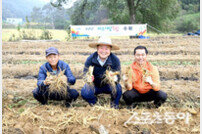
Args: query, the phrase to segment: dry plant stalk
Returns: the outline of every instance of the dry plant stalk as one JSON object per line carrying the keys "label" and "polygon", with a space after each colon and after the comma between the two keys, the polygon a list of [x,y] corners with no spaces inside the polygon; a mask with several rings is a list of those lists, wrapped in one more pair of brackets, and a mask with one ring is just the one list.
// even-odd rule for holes
{"label": "dry plant stalk", "polygon": [[67,90],[68,88],[67,78],[64,74],[64,72],[65,70],[62,71],[60,70],[59,74],[55,75],[53,75],[49,72],[47,72],[47,77],[49,81],[50,79],[49,84],[50,82],[49,89],[49,94],[52,93],[58,93],[63,96],[69,95],[68,94]]}
{"label": "dry plant stalk", "polygon": [[108,71],[107,69],[105,75],[104,73],[104,78],[101,83],[105,83],[109,84],[112,89],[112,94],[114,94],[115,96],[116,92],[116,84],[114,80],[114,76],[117,75],[121,74],[120,73],[119,71],[113,72],[109,69]]}
{"label": "dry plant stalk", "polygon": [[135,79],[135,74],[131,66],[130,66],[126,67],[126,69],[124,71],[123,78],[125,74],[125,77],[128,78],[128,81],[132,81],[133,79],[134,77]]}
{"label": "dry plant stalk", "polygon": [[94,86],[93,79],[92,81],[93,74],[94,66],[90,66],[87,73],[85,74],[83,79],[85,83],[86,83],[90,86],[93,87]]}
{"label": "dry plant stalk", "polygon": [[142,74],[143,83],[145,83],[145,78],[149,76],[152,76],[152,73],[147,69],[143,67],[141,68]]}
{"label": "dry plant stalk", "polygon": [[136,80],[134,79],[136,79],[135,74],[133,70],[131,65],[130,65],[126,67],[123,72],[124,72],[122,76],[122,78],[124,85],[126,89],[132,88],[132,82]]}

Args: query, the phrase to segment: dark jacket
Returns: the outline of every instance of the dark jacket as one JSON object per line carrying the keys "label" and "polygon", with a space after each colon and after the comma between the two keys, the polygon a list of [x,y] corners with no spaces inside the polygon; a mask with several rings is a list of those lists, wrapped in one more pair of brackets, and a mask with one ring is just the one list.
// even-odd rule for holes
{"label": "dark jacket", "polygon": [[[40,87],[44,87],[47,85],[44,85],[43,81],[46,79],[47,75],[47,71],[49,72],[53,72],[51,65],[50,66],[49,62],[47,62],[41,66],[38,74],[37,85],[40,89]],[[65,69],[64,75],[68,76],[67,77],[68,83],[73,85],[76,81],[76,79],[73,75],[68,64],[63,61],[59,60],[57,66],[57,72],[60,72],[60,70],[63,71]]]}
{"label": "dark jacket", "polygon": [[[93,74],[94,76],[94,83],[96,87],[101,87],[107,84],[103,83],[102,82],[102,81],[104,78],[105,71],[109,68],[113,71],[121,71],[120,61],[117,56],[115,56],[112,52],[109,56],[107,60],[103,66],[101,66],[97,59],[98,57],[98,53],[96,52],[92,54],[87,58],[87,59],[85,63],[84,71],[83,69],[84,75],[88,70],[89,66],[94,66]],[[118,75],[118,83],[120,80],[120,75]]]}

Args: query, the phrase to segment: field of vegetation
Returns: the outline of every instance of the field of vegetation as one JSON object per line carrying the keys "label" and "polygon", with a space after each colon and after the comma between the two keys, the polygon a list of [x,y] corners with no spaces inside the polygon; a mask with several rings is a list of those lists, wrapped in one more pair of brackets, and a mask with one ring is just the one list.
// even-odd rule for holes
{"label": "field of vegetation", "polygon": [[[40,37],[43,31],[43,29],[19,29],[19,31],[16,27],[16,29],[2,29],[2,41],[9,41],[9,39],[13,36],[11,35],[15,35],[15,39],[16,38],[20,36],[20,33],[22,33],[22,31],[25,31],[29,36],[31,32],[33,35],[34,36],[37,38],[39,38],[39,35]],[[47,29],[50,33],[52,36],[52,40],[54,40],[65,41],[68,36],[67,32],[64,30],[48,29]],[[11,41],[16,41],[14,40],[13,40]]]}
{"label": "field of vegetation", "polygon": [[[57,47],[61,55],[61,59],[68,63],[74,75],[77,79],[76,84],[70,87],[80,91],[84,84],[81,74],[87,57],[96,50],[88,47],[88,44],[97,41],[96,39],[86,39],[54,42],[38,41],[29,41],[7,42],[7,39],[3,40],[2,52],[3,94],[2,98],[3,102],[2,110],[3,118],[2,126],[4,134],[63,134],[98,134],[96,133],[104,134],[107,132],[111,134],[178,134],[189,134],[191,133],[196,134],[200,133],[200,44],[200,37],[192,36],[175,36],[171,35],[167,36],[155,36],[148,39],[123,39],[113,38],[112,42],[120,46],[121,50],[113,52],[120,58],[122,71],[133,61],[133,50],[138,45],[143,45],[147,47],[149,51],[148,60],[158,67],[161,79],[161,90],[165,91],[168,95],[167,101],[158,109],[152,107],[152,102],[139,104],[135,109],[127,109],[123,99],[120,100],[120,110],[110,108],[110,95],[98,95],[99,102],[92,108],[79,96],[78,100],[72,104],[71,108],[66,108],[63,102],[49,101],[49,104],[44,106],[39,104],[32,96],[32,91],[36,86],[39,67],[46,62],[45,55],[45,49],[52,46]],[[150,115],[154,119],[154,123],[142,122],[137,123],[138,117],[142,121],[147,118],[146,113]],[[135,113],[139,116],[134,117]],[[123,86],[123,92],[126,90]],[[169,112],[171,115],[167,115]]]}
{"label": "field of vegetation", "polygon": [[[9,41],[18,41],[17,38],[19,38],[22,33],[22,31],[26,31],[25,32],[29,37],[31,33],[34,37],[35,37],[37,38],[33,40],[41,39],[40,38],[41,34],[42,36],[43,30],[44,29],[23,29],[23,28],[18,30],[16,27],[16,29],[12,28],[14,29],[2,29],[2,41],[6,42]],[[71,40],[67,32],[68,31],[63,30],[51,29],[46,29],[51,35],[52,36],[52,40],[64,41]],[[155,37],[160,35],[161,36],[181,36],[184,34],[165,34],[161,33],[163,34],[152,33],[148,33],[147,36],[151,37]],[[124,36],[126,37],[121,37],[121,39],[128,39],[128,36]],[[120,37],[113,37],[113,38],[117,39],[116,38],[120,39]],[[97,38],[95,37],[89,37],[92,39]],[[14,34],[15,38],[12,38]],[[22,40],[24,39],[19,39]]]}

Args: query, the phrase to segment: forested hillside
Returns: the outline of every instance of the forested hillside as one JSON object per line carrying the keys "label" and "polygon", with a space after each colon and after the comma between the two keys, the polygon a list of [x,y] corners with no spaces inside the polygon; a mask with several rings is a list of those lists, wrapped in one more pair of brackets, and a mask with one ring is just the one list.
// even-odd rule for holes
{"label": "forested hillside", "polygon": [[13,17],[14,18],[23,18],[25,21],[25,17],[30,15],[31,11],[32,11],[33,7],[42,7],[45,3],[46,5],[46,3],[40,0],[2,0],[2,19],[5,20],[7,18]]}

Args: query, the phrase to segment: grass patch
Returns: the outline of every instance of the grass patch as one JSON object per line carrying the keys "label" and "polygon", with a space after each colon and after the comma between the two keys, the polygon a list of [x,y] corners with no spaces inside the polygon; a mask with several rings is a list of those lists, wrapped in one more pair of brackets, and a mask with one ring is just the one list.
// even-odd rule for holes
{"label": "grass patch", "polygon": [[18,33],[17,29],[2,29],[2,41],[8,41],[10,37],[14,34],[14,35],[19,36],[19,31]]}
{"label": "grass patch", "polygon": [[[154,65],[158,66],[171,65],[200,65],[200,62],[188,61],[149,61]],[[128,65],[132,64],[132,61],[128,61],[126,62],[122,62],[121,65]]]}
{"label": "grass patch", "polygon": [[133,61],[129,61],[125,62],[121,62],[121,65],[128,65],[132,64]]}
{"label": "grass patch", "polygon": [[21,100],[19,101],[15,103],[15,102],[11,104],[8,105],[8,106],[10,109],[15,108],[21,107],[22,106],[26,104],[27,102],[27,100]]}
{"label": "grass patch", "polygon": [[152,61],[150,62],[154,65],[162,66],[167,65],[199,65],[200,63],[201,62],[187,61],[165,61],[167,62],[163,61]]}
{"label": "grass patch", "polygon": [[[68,36],[67,32],[64,30],[51,29],[47,29],[52,35],[52,40],[55,40],[66,41]],[[17,37],[19,37],[19,33],[17,29],[2,29],[2,41],[8,41],[10,37],[14,34]],[[180,36],[183,34],[174,34],[168,33],[164,34],[163,32],[163,34],[159,34],[151,32],[148,32],[146,36],[152,37],[161,36]],[[32,33],[34,33],[37,37],[41,35],[42,34],[42,30],[40,29],[20,29],[23,30],[28,31],[32,31]],[[111,36],[112,39],[129,39],[129,36]],[[88,39],[98,39],[98,37],[89,37]],[[76,40],[79,39],[85,39],[87,38],[76,38]],[[75,39],[70,39],[70,41],[73,40]]]}
{"label": "grass patch", "polygon": [[45,60],[41,61],[37,61],[23,60],[18,60],[12,61],[2,60],[3,65],[4,64],[8,63],[9,64],[36,64],[41,63],[42,64],[46,62]]}
{"label": "grass patch", "polygon": [[[66,37],[68,36],[66,31],[64,30],[46,29],[52,34],[53,39],[52,37],[52,40],[55,40],[66,41]],[[2,41],[8,41],[9,39],[13,34],[17,37],[19,37],[20,36],[18,30],[16,29],[2,29]],[[22,29],[21,30],[30,31],[35,35],[37,36],[35,37],[38,37],[42,34],[43,30],[39,29]]]}
{"label": "grass patch", "polygon": [[196,30],[200,29],[200,11],[199,13],[189,14],[183,15],[177,18],[176,18],[175,22],[176,28],[177,30],[185,33],[188,32],[196,32]]}
{"label": "grass patch", "polygon": [[178,33],[175,34],[171,33],[163,33],[157,34],[159,33],[148,32],[146,36],[151,37],[165,36],[182,36],[184,34]]}
{"label": "grass patch", "polygon": [[17,111],[20,113],[24,112],[26,110],[23,108],[21,108]]}
{"label": "grass patch", "polygon": [[19,61],[19,64],[32,64],[45,63],[47,61],[34,61],[26,60],[24,61]]}
{"label": "grass patch", "polygon": [[[150,63],[152,63],[154,65],[159,66],[174,65],[186,65],[184,66],[189,65],[200,65],[200,62],[192,61],[150,61]],[[43,64],[48,61],[45,60],[39,61],[23,60],[18,60],[9,62],[5,60],[2,61],[3,64],[7,63],[12,64],[39,64],[39,63]],[[67,64],[81,65],[83,66],[84,64],[80,62],[72,61],[71,62],[64,60],[64,62],[69,63]],[[132,64],[133,61],[124,61],[126,62],[121,62],[121,65],[128,65]]]}

